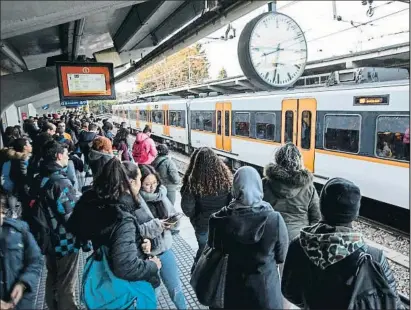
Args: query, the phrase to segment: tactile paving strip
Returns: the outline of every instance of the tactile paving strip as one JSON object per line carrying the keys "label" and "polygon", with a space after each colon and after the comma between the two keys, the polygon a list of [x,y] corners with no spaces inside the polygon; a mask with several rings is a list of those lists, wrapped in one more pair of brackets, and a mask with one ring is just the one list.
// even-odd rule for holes
{"label": "tactile paving strip", "polygon": [[[188,309],[208,309],[208,307],[201,305],[198,301],[190,284],[190,272],[192,264],[193,264],[194,252],[185,240],[177,234],[172,237],[174,237],[173,250],[175,254],[180,272],[180,278],[182,282],[184,295],[185,295]],[[47,270],[44,265],[41,275],[38,287],[38,292],[36,300],[36,309],[48,309],[45,300],[45,289]],[[162,283],[157,293],[157,305],[158,309],[175,309],[175,305],[171,300],[166,289]],[[85,264],[88,253],[82,253],[81,251],[79,263],[78,284],[82,278],[83,268]],[[76,297],[81,307],[84,308],[79,302],[80,296],[80,286],[77,284],[76,293]]]}

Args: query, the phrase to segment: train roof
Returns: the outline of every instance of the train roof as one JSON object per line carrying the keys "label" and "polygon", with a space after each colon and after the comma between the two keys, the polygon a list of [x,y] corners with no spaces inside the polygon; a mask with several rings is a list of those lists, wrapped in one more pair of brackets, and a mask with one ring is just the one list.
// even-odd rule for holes
{"label": "train roof", "polygon": [[341,84],[330,86],[323,85],[309,86],[298,87],[281,90],[265,91],[254,92],[237,94],[223,95],[208,97],[188,99],[174,99],[149,102],[131,103],[116,105],[114,107],[127,107],[131,105],[148,105],[163,104],[171,102],[176,103],[184,103],[188,101],[194,102],[199,101],[222,100],[249,97],[256,97],[280,95],[287,96],[297,94],[302,94],[335,91],[349,90],[356,89],[379,88],[392,87],[409,86],[409,79],[403,79],[405,80],[400,80],[368,83],[359,83]]}

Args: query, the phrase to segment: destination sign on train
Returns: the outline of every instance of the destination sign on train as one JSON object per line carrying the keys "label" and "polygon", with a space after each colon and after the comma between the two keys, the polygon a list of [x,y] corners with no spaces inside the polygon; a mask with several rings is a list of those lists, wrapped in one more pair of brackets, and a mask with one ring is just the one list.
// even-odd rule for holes
{"label": "destination sign on train", "polygon": [[354,105],[387,105],[388,103],[388,96],[371,96],[367,97],[354,97]]}

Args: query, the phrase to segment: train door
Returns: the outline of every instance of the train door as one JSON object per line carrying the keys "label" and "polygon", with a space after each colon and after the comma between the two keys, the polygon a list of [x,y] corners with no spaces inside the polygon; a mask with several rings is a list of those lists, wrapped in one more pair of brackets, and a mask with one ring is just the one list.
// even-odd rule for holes
{"label": "train door", "polygon": [[166,136],[170,136],[169,118],[169,106],[168,104],[164,104],[163,103],[162,108],[164,112],[164,119],[163,134]]}
{"label": "train door", "polygon": [[231,102],[223,102],[219,103],[216,103],[216,148],[224,151],[231,152],[231,114],[232,106]]}
{"label": "train door", "polygon": [[314,172],[315,139],[316,119],[316,115],[317,103],[315,99],[309,98],[305,99],[298,99],[283,100],[282,105],[282,121],[281,140],[282,144],[289,142],[294,143],[299,149],[302,154],[304,161],[304,165],[309,171]]}

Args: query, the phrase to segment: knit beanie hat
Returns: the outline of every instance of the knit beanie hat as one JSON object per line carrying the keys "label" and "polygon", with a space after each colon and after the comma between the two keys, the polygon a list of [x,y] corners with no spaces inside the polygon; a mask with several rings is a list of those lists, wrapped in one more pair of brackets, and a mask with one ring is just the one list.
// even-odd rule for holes
{"label": "knit beanie hat", "polygon": [[157,147],[158,155],[168,155],[169,151],[169,150],[166,144],[159,144]]}
{"label": "knit beanie hat", "polygon": [[296,146],[292,143],[288,143],[279,148],[275,155],[275,158],[276,164],[282,167],[286,170],[291,171],[295,171],[300,170],[303,168],[302,163],[302,156],[300,152]]}
{"label": "knit beanie hat", "polygon": [[343,224],[347,224],[357,219],[360,207],[361,195],[359,187],[350,181],[342,178],[333,178],[326,183],[323,188],[320,195],[320,210],[324,221],[332,225]]}

